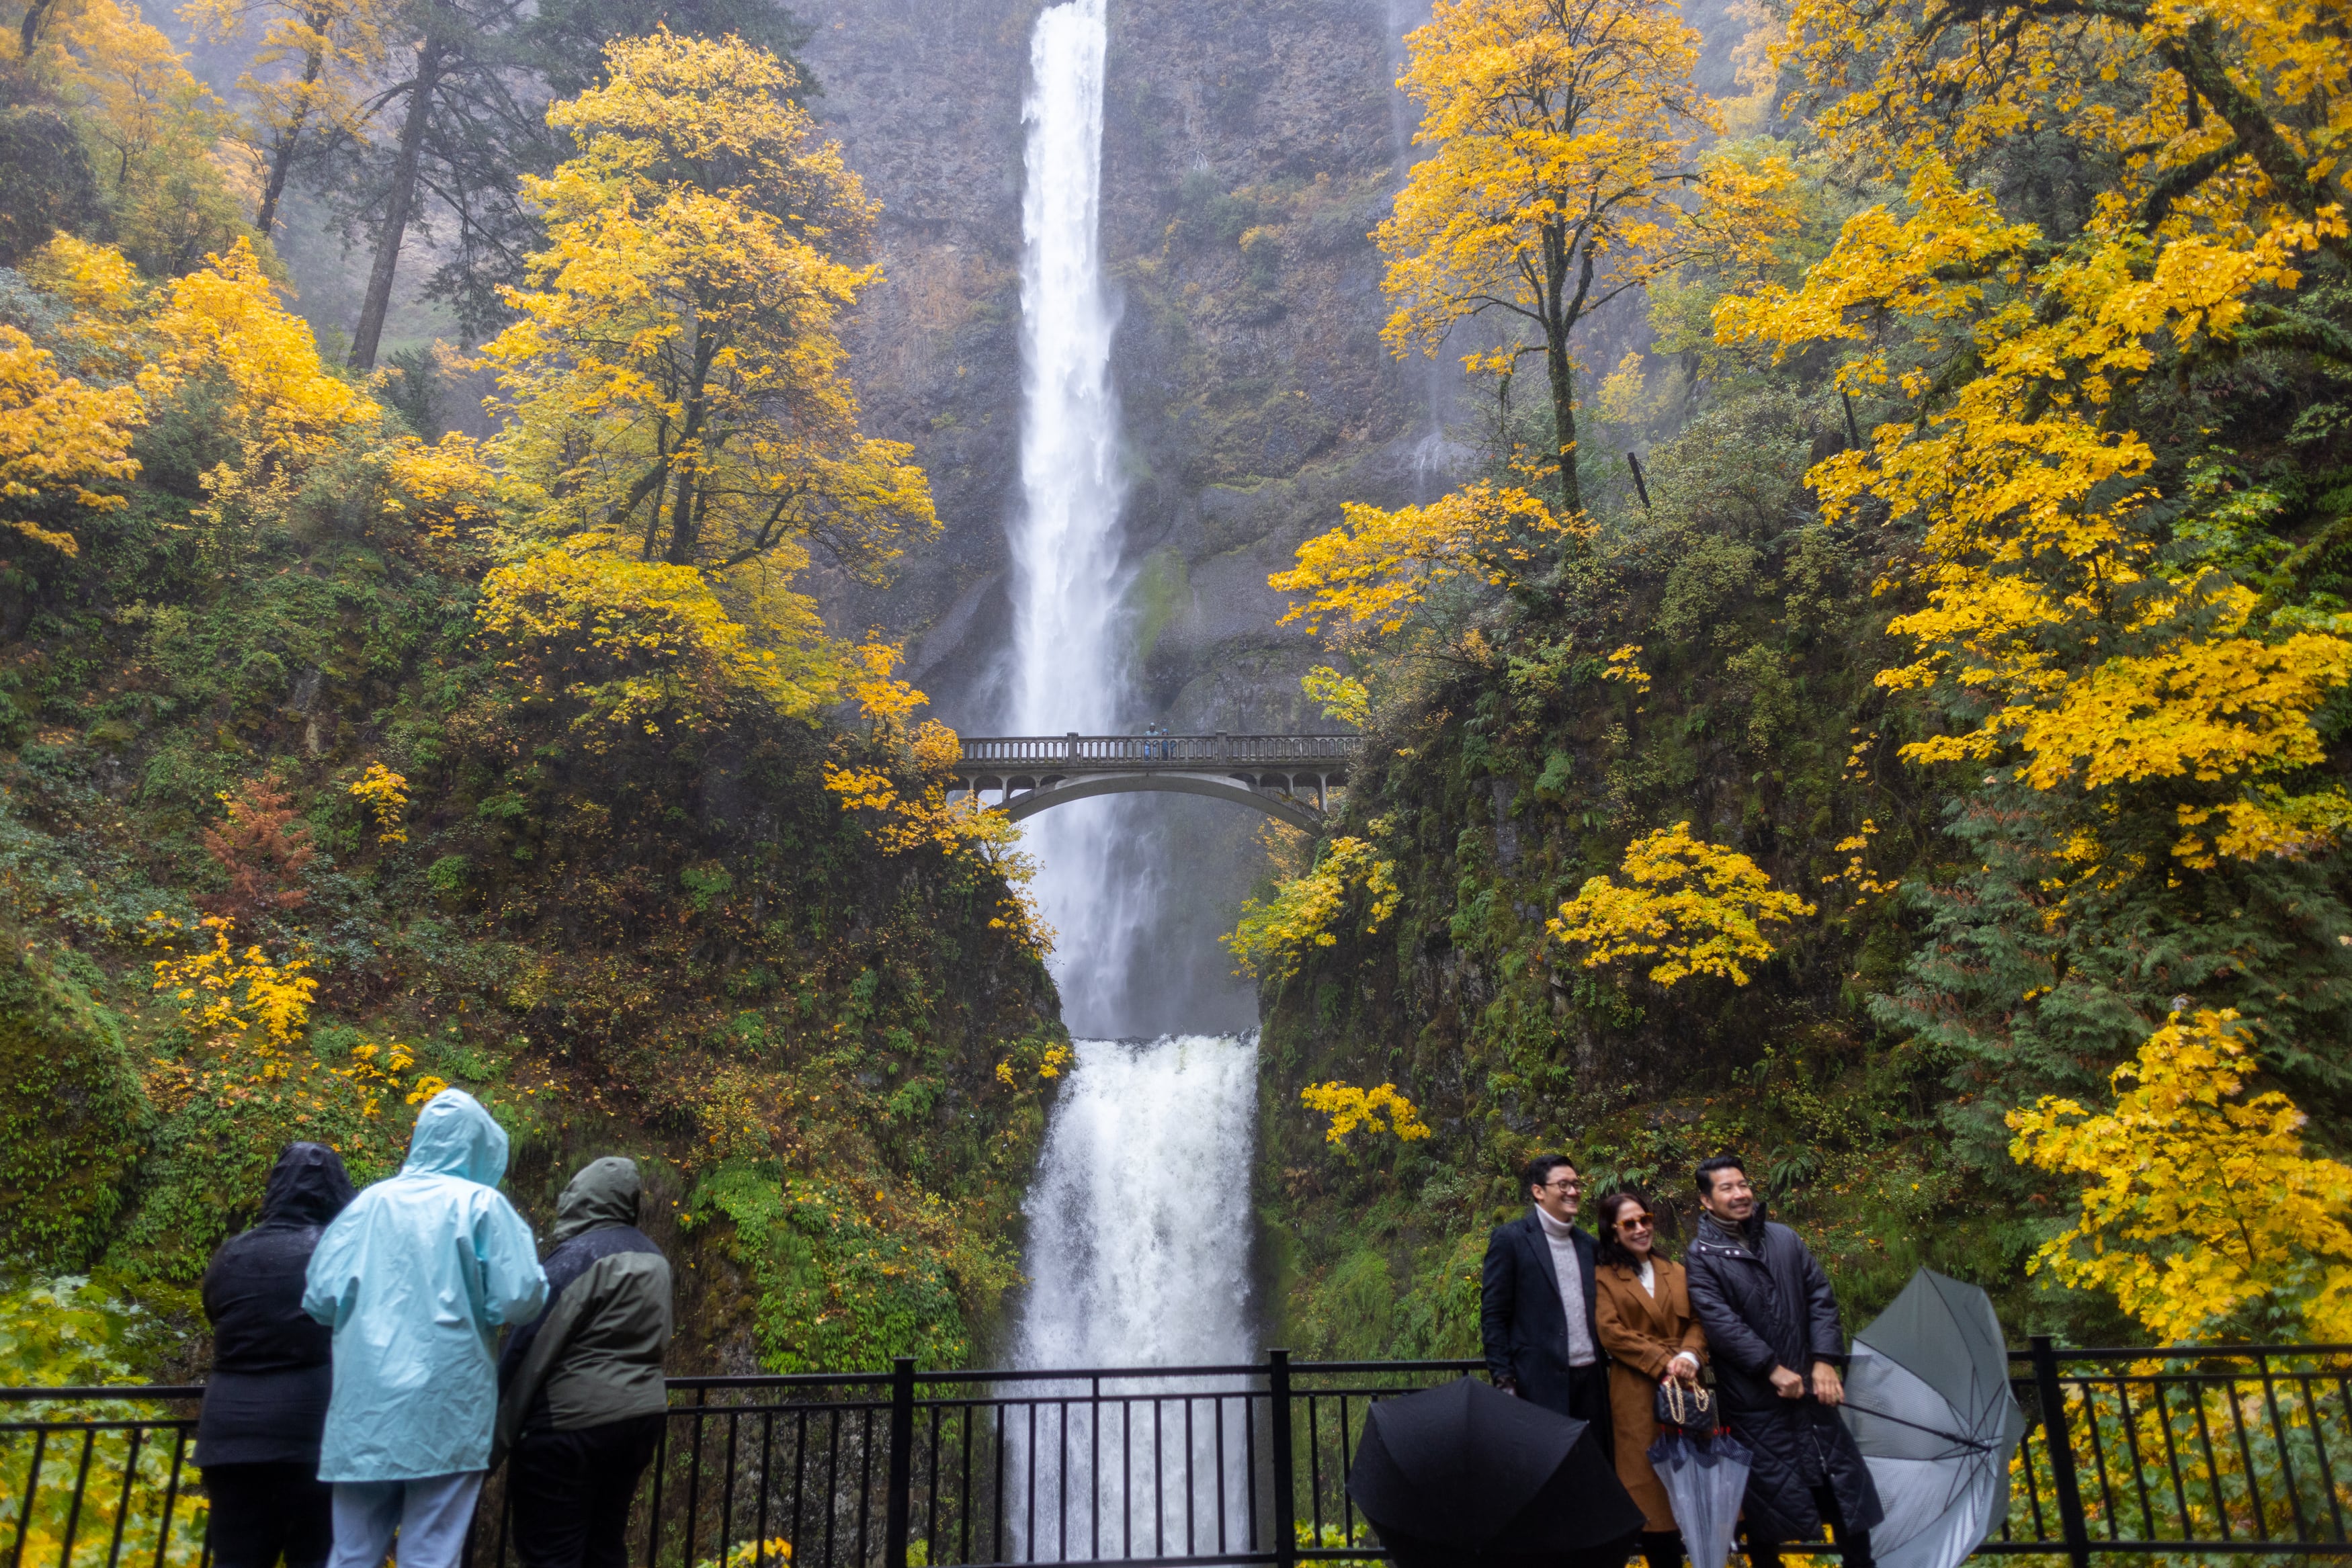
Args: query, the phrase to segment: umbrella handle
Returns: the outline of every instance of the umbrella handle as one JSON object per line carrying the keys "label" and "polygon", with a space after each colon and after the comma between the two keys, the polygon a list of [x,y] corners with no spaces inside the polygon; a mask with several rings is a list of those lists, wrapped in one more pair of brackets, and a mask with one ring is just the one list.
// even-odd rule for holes
{"label": "umbrella handle", "polygon": [[1990,1453],[1992,1444],[1894,1416],[1885,1412],[1857,1405],[1849,1399],[1844,1402],[1844,1406],[1860,1414],[1910,1427],[1983,1453]]}

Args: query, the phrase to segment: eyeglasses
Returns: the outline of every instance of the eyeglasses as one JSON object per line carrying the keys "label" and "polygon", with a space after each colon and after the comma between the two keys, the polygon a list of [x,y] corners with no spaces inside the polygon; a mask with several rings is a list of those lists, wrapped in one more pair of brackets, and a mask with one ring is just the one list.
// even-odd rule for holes
{"label": "eyeglasses", "polygon": [[1617,1221],[1618,1228],[1628,1230],[1652,1228],[1654,1217],[1645,1214],[1621,1217]]}
{"label": "eyeglasses", "polygon": [[1567,1192],[1575,1192],[1580,1190],[1580,1182],[1571,1179],[1560,1179],[1548,1182],[1542,1185],[1546,1190]]}

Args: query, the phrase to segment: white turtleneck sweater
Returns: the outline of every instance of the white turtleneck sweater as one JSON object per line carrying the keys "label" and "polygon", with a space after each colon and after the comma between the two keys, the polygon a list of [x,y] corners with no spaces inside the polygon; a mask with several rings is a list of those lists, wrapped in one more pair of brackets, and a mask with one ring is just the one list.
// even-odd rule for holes
{"label": "white turtleneck sweater", "polygon": [[1534,1209],[1550,1249],[1567,1326],[1568,1358],[1571,1367],[1592,1365],[1598,1358],[1587,1319],[1578,1253],[1573,1240],[1574,1228],[1556,1220],[1538,1206]]}

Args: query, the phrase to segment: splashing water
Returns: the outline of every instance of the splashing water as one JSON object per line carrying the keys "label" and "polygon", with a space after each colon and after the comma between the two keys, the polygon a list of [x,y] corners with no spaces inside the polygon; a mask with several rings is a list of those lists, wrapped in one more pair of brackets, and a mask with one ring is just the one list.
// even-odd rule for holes
{"label": "splashing water", "polygon": [[[1254,1040],[1195,1035],[1150,1041],[1077,1040],[1075,1066],[1056,1102],[1036,1178],[1026,1201],[1032,1289],[1016,1343],[1015,1365],[1042,1369],[1233,1364],[1246,1357],[1249,1340],[1249,1180],[1257,1059]],[[1103,1392],[1140,1396],[1130,1405],[1103,1406],[1098,1426],[1084,1404],[1043,1416],[1035,1459],[1015,1451],[1013,1496],[1024,1496],[1034,1467],[1039,1497],[1070,1498],[1066,1543],[1060,1508],[1043,1509],[1022,1533],[1028,1561],[1108,1554],[1158,1555],[1224,1527],[1226,1540],[1239,1541],[1247,1525],[1247,1474],[1237,1461],[1245,1403],[1201,1396],[1235,1383],[1159,1378],[1144,1383],[1105,1381]],[[1045,1392],[1025,1385],[1022,1398]]]}

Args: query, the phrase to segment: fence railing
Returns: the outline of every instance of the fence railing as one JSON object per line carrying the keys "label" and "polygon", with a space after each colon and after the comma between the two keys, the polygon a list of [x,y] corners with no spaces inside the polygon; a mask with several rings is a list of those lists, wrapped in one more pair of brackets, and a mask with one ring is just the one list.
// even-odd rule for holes
{"label": "fence railing", "polygon": [[[1368,1563],[1387,1557],[1344,1489],[1370,1405],[1477,1369],[1475,1362],[1295,1363],[1278,1350],[1258,1364],[1178,1369],[922,1372],[903,1360],[888,1374],[673,1378],[667,1429],[634,1503],[628,1558],[645,1568],[974,1568],[1033,1563],[1178,1564]],[[2039,1339],[2012,1356],[2012,1384],[2031,1424],[2011,1470],[2009,1511],[1980,1550],[2087,1563],[2095,1553],[2195,1557],[2352,1555],[2352,1345],[2189,1350],[2061,1350]],[[0,1568],[208,1568],[207,1507],[192,1450],[198,1387],[0,1390]],[[468,1550],[468,1568],[503,1568],[518,1560],[502,1472],[485,1490]]]}
{"label": "fence railing", "polygon": [[958,770],[965,774],[1044,768],[1058,772],[1118,771],[1160,768],[1246,766],[1274,768],[1295,764],[1300,770],[1341,773],[1361,753],[1362,737],[1354,735],[1087,736],[1075,733],[1064,736],[961,737]]}

